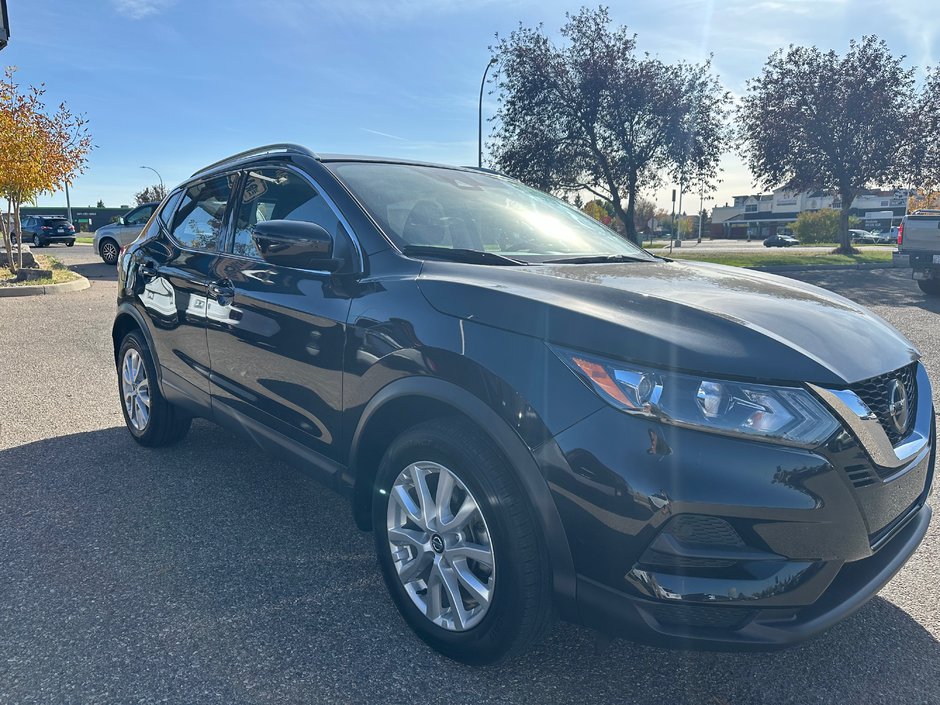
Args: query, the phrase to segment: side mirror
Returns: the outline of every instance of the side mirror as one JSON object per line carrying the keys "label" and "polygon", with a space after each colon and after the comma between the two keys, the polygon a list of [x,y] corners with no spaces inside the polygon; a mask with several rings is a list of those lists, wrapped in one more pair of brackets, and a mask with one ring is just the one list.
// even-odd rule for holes
{"label": "side mirror", "polygon": [[253,237],[261,257],[267,262],[274,265],[305,269],[333,271],[339,267],[340,261],[332,258],[333,250],[333,236],[321,226],[310,222],[286,220],[271,220],[257,223],[253,230]]}
{"label": "side mirror", "polygon": [[123,216],[122,216],[118,218],[117,223],[119,225],[124,226],[125,224],[125,220]]}

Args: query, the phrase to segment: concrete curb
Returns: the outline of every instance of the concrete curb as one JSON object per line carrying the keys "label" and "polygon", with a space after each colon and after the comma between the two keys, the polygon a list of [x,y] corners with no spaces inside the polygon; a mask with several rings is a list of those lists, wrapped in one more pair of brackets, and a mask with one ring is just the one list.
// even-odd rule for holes
{"label": "concrete curb", "polygon": [[773,273],[798,272],[826,271],[833,270],[859,270],[892,269],[901,268],[888,261],[884,263],[867,263],[836,265],[789,265],[761,266],[745,267],[748,269]]}
{"label": "concrete curb", "polygon": [[0,298],[9,297],[43,295],[52,295],[69,293],[83,290],[90,287],[90,283],[88,279],[80,275],[76,279],[71,281],[58,284],[45,285],[23,286],[0,287]]}

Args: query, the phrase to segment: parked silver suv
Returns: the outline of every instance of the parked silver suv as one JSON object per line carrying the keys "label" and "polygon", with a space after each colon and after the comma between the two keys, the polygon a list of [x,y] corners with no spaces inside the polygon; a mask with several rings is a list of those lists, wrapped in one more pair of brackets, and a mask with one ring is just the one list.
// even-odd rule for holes
{"label": "parked silver suv", "polygon": [[121,249],[135,240],[151,217],[159,202],[151,202],[136,207],[115,222],[96,229],[93,243],[96,251],[107,264],[116,264]]}

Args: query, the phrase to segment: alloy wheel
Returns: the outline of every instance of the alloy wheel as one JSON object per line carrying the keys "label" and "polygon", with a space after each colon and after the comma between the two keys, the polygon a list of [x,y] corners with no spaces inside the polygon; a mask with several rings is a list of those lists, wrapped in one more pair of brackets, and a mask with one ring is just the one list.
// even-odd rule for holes
{"label": "alloy wheel", "polygon": [[119,253],[117,247],[114,243],[107,241],[101,246],[101,253],[104,260],[110,264],[116,262]]}
{"label": "alloy wheel", "polygon": [[133,348],[129,348],[126,352],[122,364],[122,394],[129,424],[137,431],[144,431],[147,427],[150,418],[151,402],[149,384],[145,365],[139,352]]}
{"label": "alloy wheel", "polygon": [[451,631],[465,631],[479,624],[491,605],[495,584],[495,562],[491,536],[477,501],[461,480],[448,468],[432,461],[419,461],[408,465],[399,475],[391,487],[387,508],[387,528],[388,544],[399,579],[415,605],[434,624]]}
{"label": "alloy wheel", "polygon": [[33,245],[37,247],[41,247],[41,243],[40,239],[38,235],[34,235],[33,238]]}

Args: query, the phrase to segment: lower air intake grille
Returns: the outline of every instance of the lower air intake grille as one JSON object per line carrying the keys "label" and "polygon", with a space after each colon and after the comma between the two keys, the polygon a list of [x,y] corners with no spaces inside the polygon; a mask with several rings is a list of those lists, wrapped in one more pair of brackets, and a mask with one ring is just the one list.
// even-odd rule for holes
{"label": "lower air intake grille", "polygon": [[665,530],[681,542],[685,544],[703,546],[739,547],[744,545],[742,539],[731,525],[726,521],[720,518],[711,516],[687,514],[676,516],[668,525]]}
{"label": "lower air intake grille", "polygon": [[655,619],[662,624],[702,628],[735,629],[741,628],[754,617],[756,611],[746,609],[730,607],[699,606],[681,605],[658,605],[645,608]]}

